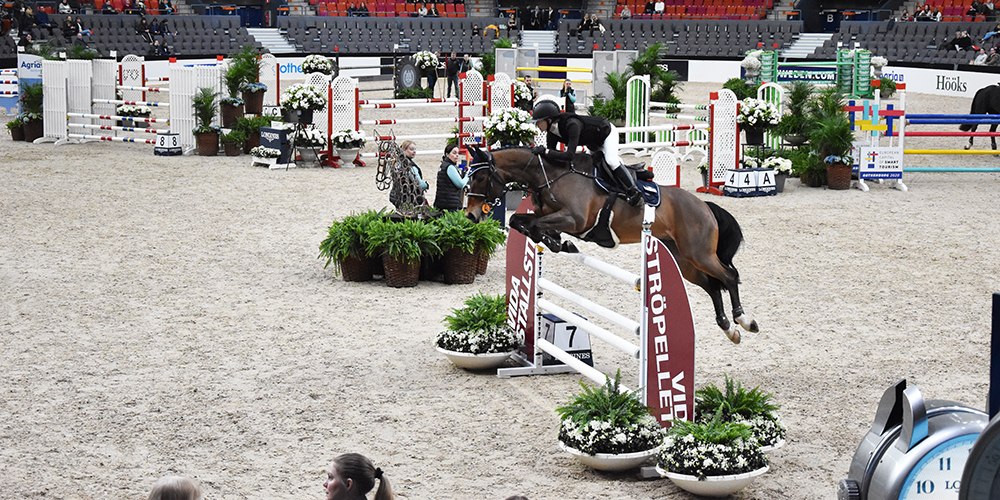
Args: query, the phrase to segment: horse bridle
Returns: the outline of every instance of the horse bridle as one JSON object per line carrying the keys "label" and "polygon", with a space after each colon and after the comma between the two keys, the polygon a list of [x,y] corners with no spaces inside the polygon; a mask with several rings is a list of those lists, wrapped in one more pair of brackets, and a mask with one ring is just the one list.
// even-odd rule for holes
{"label": "horse bridle", "polygon": [[[488,169],[488,174],[483,194],[470,192],[466,196],[473,197],[483,198],[483,205],[482,209],[484,213],[488,213],[494,206],[498,206],[501,202],[501,198],[506,194],[506,186],[496,166],[492,156],[487,152],[487,161],[469,164],[470,170],[467,178],[471,179],[479,170]],[[491,201],[486,200],[488,193],[491,192],[494,175],[503,186],[499,195]]]}

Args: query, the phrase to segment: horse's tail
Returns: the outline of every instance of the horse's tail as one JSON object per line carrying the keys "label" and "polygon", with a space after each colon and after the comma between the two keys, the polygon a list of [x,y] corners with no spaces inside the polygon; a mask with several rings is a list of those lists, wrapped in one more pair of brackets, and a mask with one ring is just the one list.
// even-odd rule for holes
{"label": "horse's tail", "polygon": [[712,202],[706,202],[717,221],[719,234],[716,255],[723,264],[735,270],[733,263],[733,258],[737,252],[743,240],[743,234],[740,226],[735,218],[726,210]]}
{"label": "horse's tail", "polygon": [[[989,95],[988,90],[995,86],[991,85],[978,90],[974,96],[969,114],[983,114],[988,113],[986,100],[988,99]],[[969,131],[973,129],[974,124],[970,123],[964,123],[959,126],[961,131]]]}

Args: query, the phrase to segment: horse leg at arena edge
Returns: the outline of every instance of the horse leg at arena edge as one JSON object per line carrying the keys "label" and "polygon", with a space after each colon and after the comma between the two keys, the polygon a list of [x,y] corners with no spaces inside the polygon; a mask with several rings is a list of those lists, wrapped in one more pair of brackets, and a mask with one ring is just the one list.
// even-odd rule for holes
{"label": "horse leg at arena edge", "polygon": [[[722,296],[723,284],[720,280],[713,277],[700,270],[691,262],[679,254],[676,243],[672,240],[660,239],[671,253],[677,263],[683,277],[688,281],[698,286],[707,292],[711,299],[715,310],[717,324],[734,344],[740,344],[741,336],[735,325],[728,318],[724,310],[724,304]],[[752,330],[741,323],[748,331],[758,332],[755,321]],[[731,292],[731,298],[738,303],[738,293],[734,296]],[[736,316],[737,307],[734,302],[734,316]],[[745,319],[741,306],[738,310]]]}
{"label": "horse leg at arena edge", "polygon": [[[994,151],[998,149],[997,148],[996,137],[994,136],[990,136],[992,148]],[[992,133],[997,131],[998,125],[997,123],[994,123],[990,125],[990,132]]]}

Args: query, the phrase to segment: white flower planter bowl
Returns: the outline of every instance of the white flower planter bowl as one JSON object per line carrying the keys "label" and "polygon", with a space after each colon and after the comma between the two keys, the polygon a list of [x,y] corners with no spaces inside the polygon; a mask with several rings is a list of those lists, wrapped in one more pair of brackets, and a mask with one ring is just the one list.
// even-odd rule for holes
{"label": "white flower planter bowl", "polygon": [[436,346],[436,350],[446,356],[452,363],[461,368],[472,370],[481,370],[495,368],[503,364],[511,355],[514,351],[502,353],[473,354],[446,350]]}
{"label": "white flower planter bowl", "polygon": [[782,439],[773,444],[768,446],[761,447],[761,451],[765,453],[773,451],[781,448],[785,445],[786,441]]}
{"label": "white flower planter bowl", "polygon": [[561,441],[559,441],[559,445],[562,450],[574,456],[582,463],[587,466],[598,470],[609,471],[622,471],[632,469],[640,466],[659,451],[659,446],[649,450],[638,452],[622,454],[600,454],[590,455],[574,448],[571,448]]}
{"label": "white flower planter bowl", "polygon": [[679,487],[696,495],[712,497],[724,497],[740,491],[747,486],[757,477],[769,471],[769,466],[743,474],[720,476],[709,476],[701,480],[696,476],[668,472],[657,466],[657,472],[668,478]]}

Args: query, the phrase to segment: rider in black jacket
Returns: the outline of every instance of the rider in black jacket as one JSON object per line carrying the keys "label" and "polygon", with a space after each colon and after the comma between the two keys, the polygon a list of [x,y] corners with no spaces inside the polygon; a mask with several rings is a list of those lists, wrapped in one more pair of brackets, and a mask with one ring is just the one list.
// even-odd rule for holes
{"label": "rider in black jacket", "polygon": [[[579,144],[585,146],[591,151],[602,151],[605,159],[615,179],[624,190],[627,201],[631,206],[639,206],[643,200],[633,177],[618,157],[618,134],[614,126],[605,118],[599,116],[579,115],[572,113],[562,113],[555,102],[548,100],[541,100],[535,106],[531,117],[540,130],[547,132],[547,146],[535,146],[532,151],[549,159],[571,162]],[[560,143],[564,144],[567,151],[560,151],[555,147]]]}

